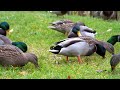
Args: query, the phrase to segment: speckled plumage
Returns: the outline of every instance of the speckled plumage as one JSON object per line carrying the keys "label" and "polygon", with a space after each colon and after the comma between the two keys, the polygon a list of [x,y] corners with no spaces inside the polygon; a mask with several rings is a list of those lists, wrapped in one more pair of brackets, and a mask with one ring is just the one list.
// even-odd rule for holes
{"label": "speckled plumage", "polygon": [[115,70],[115,68],[120,61],[120,54],[115,54],[111,57],[110,61],[111,69],[111,71]]}
{"label": "speckled plumage", "polygon": [[33,63],[35,66],[36,67],[38,67],[38,59],[36,55],[31,53],[25,53],[21,51],[18,47],[11,45],[0,45],[0,64],[3,66],[11,66],[9,65],[15,66],[13,67],[20,66],[21,67],[25,65],[29,62]]}
{"label": "speckled plumage", "polygon": [[[72,22],[74,21],[68,20],[61,20],[57,21],[50,23],[52,25],[47,27],[49,28],[56,31],[60,32],[67,35],[71,30],[76,23]],[[77,22],[79,25],[84,26],[85,26],[85,24],[81,22]]]}

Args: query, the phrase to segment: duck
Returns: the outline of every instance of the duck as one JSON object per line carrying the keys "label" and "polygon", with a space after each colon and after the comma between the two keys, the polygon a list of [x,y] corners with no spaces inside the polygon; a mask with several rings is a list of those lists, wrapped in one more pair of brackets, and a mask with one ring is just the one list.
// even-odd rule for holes
{"label": "duck", "polygon": [[114,53],[114,49],[113,45],[107,42],[101,41],[96,39],[89,36],[78,36],[80,37],[66,38],[68,39],[61,40],[57,42],[54,43],[54,45],[50,46],[49,52],[52,52],[50,53],[61,55],[66,56],[66,61],[68,61],[68,57],[77,57],[79,64],[83,62],[82,61],[80,57],[81,56],[83,56],[92,55],[95,51],[96,53],[97,47],[96,43],[97,44],[103,46],[109,53],[113,55]]}
{"label": "duck", "polygon": [[57,15],[57,17],[60,16],[62,16],[68,13],[68,11],[49,11],[49,12]]}
{"label": "duck", "polygon": [[86,26],[84,26],[79,23],[75,23],[73,27],[69,33],[68,36],[68,38],[77,37],[82,36],[80,35],[85,36],[89,36],[95,38],[95,37],[97,33],[96,31],[91,28],[90,28]]}
{"label": "duck", "polygon": [[[120,42],[120,35],[114,35],[110,37],[107,41],[109,43],[113,45],[113,46],[118,42]],[[100,55],[104,58],[105,58],[106,50],[105,48],[99,45],[98,44],[98,49],[96,53]]]}
{"label": "duck", "polygon": [[112,57],[110,59],[110,61],[111,71],[114,71],[116,66],[117,66],[120,61],[120,54],[116,54],[112,55]]}
{"label": "duck", "polygon": [[11,32],[13,31],[11,29],[10,31],[10,26],[8,22],[1,22],[0,25],[0,45],[5,44],[11,44],[18,47],[19,48],[24,52],[27,52],[28,48],[27,44],[24,42],[19,41],[15,42],[13,42],[6,36]]}
{"label": "duck", "polygon": [[[54,30],[64,34],[67,36],[75,24],[73,21],[69,20],[57,20],[59,21],[55,21],[49,24],[51,24],[51,25],[47,27],[50,28],[52,30]],[[84,26],[86,25],[82,22],[75,22],[77,23],[82,26],[83,25]]]}
{"label": "duck", "polygon": [[70,20],[59,20],[55,21],[48,24],[52,24],[51,25],[47,27],[53,30],[57,31],[66,35],[68,34],[74,24],[74,22]]}
{"label": "duck", "polygon": [[[77,37],[81,36],[81,35],[85,36],[89,36],[93,38],[95,38],[95,37],[97,33],[96,31],[92,29],[85,26],[79,26],[79,24],[76,24],[72,29],[70,33],[68,34],[68,38]],[[97,48],[96,53],[101,56],[102,56],[103,60],[105,57],[105,50],[106,50],[102,45],[98,44],[96,44]],[[91,50],[89,50],[88,54],[85,55],[88,56],[89,56],[93,54],[95,50],[95,48],[93,45],[93,49],[91,46]]]}
{"label": "duck", "polygon": [[[95,30],[92,30],[92,29],[84,26],[79,26],[79,24],[77,24],[72,28],[71,32],[68,34],[68,38],[72,38],[72,37],[78,37],[82,35],[84,36],[89,36],[93,38],[95,38],[95,36],[96,36],[97,32]],[[96,44],[97,48],[96,52],[99,55],[102,56],[103,59],[105,58],[105,50],[106,50],[102,45],[99,44]],[[88,54],[86,54],[86,56],[89,56],[93,54],[95,50],[95,47],[93,46],[93,48],[92,47]],[[80,29],[80,27],[82,28]],[[80,31],[80,30],[82,30]]]}
{"label": "duck", "polygon": [[117,11],[101,11],[100,16],[105,20],[111,19],[114,20],[118,20],[118,16]]}
{"label": "duck", "polygon": [[16,46],[7,44],[8,45],[0,45],[0,64],[4,67],[12,66],[15,67],[21,67],[25,66],[28,62],[30,62],[35,65],[36,69],[37,68],[39,67],[38,62],[38,58],[35,54],[31,53],[25,53],[17,47]]}
{"label": "duck", "polygon": [[0,34],[0,45],[3,45],[8,44],[13,45],[17,47],[23,51],[23,52],[27,52],[28,48],[27,44],[24,42],[19,41],[15,42],[11,41],[8,37],[5,36]]}
{"label": "duck", "polygon": [[11,29],[10,31],[10,26],[8,22],[1,22],[0,25],[0,34],[4,34],[5,36],[9,34],[14,30]]}

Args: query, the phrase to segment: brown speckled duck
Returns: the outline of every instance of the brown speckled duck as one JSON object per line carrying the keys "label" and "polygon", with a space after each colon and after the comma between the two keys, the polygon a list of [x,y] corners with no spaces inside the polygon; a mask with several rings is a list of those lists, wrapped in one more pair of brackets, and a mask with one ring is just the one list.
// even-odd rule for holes
{"label": "brown speckled duck", "polygon": [[[47,27],[49,28],[56,31],[60,32],[66,35],[68,35],[68,34],[71,30],[75,24],[73,21],[69,20],[60,20],[50,23],[52,25]],[[85,26],[85,24],[81,22],[77,22],[79,25],[84,26]]]}
{"label": "brown speckled duck", "polygon": [[115,54],[111,57],[110,61],[111,69],[112,72],[113,70],[114,72],[115,68],[120,61],[120,54]]}
{"label": "brown speckled duck", "polygon": [[38,59],[36,55],[32,53],[25,53],[17,47],[12,45],[0,45],[0,64],[5,67],[13,65],[11,66],[16,67],[21,67],[25,65],[29,62],[33,63],[35,66],[35,67],[39,67],[38,63]]}

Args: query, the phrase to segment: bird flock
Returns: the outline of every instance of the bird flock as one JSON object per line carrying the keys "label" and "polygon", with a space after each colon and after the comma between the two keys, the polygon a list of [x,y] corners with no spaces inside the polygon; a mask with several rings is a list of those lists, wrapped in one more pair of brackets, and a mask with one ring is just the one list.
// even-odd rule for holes
{"label": "bird flock", "polygon": [[[51,30],[53,30],[64,34],[66,37],[65,39],[57,41],[58,42],[52,42],[55,44],[50,46],[49,51],[50,52],[54,54],[62,55],[66,57],[66,61],[68,62],[69,61],[69,57],[77,57],[78,62],[80,65],[83,61],[81,57],[82,56],[90,56],[95,53],[96,53],[102,57],[103,58],[105,58],[106,52],[107,50],[111,55],[110,63],[111,67],[111,71],[113,71],[120,60],[120,54],[115,54],[114,46],[116,42],[120,42],[120,35],[115,35],[110,37],[106,42],[99,40],[95,38],[97,34],[96,30],[94,30],[86,25],[85,23],[78,21],[79,22],[74,22],[70,20],[68,20],[62,19],[64,20],[53,21],[55,22],[50,22],[48,28]],[[6,22],[1,22],[0,25],[0,64],[5,67],[10,66],[17,67],[21,67],[25,66],[28,62],[30,62],[35,65],[36,69],[37,68],[41,65],[38,64],[38,58],[34,53],[28,52],[27,53],[28,48],[26,43],[24,42],[18,41],[20,42],[14,42],[7,37],[11,30],[10,29],[10,25]],[[57,15],[58,16],[60,16],[62,14],[57,12]],[[62,15],[66,14],[68,12],[61,12],[63,13]],[[52,12],[52,13],[56,13],[56,12]]]}
{"label": "bird flock", "polygon": [[27,53],[27,50],[28,48],[26,43],[20,41],[16,42],[14,42],[7,37],[7,34],[11,31],[10,29],[10,25],[6,22],[1,22],[0,25],[0,64],[5,67],[11,66],[16,67],[21,67],[28,63],[29,62],[33,63],[35,66],[35,67],[39,67],[38,63],[38,59],[36,55],[32,53]]}
{"label": "bird flock", "polygon": [[59,21],[55,21],[51,23],[48,23],[51,25],[47,27],[55,31],[57,31],[66,35],[67,37],[66,39],[58,41],[59,42],[54,42],[54,45],[51,46],[49,51],[54,54],[57,54],[66,56],[66,61],[68,61],[68,57],[76,57],[78,58],[78,62],[81,63],[82,63],[82,60],[80,56],[89,56],[93,54],[94,53],[96,53],[104,58],[105,58],[106,50],[112,55],[111,58],[110,63],[112,72],[114,70],[116,66],[119,62],[120,60],[118,58],[120,57],[116,58],[118,56],[120,56],[119,54],[117,55],[113,52],[115,52],[114,47],[114,46],[116,42],[120,42],[120,35],[116,35],[112,36],[105,42],[101,41],[96,39],[95,37],[97,34],[97,32],[91,28],[90,28],[87,26],[82,22],[74,22],[70,20],[57,20]]}

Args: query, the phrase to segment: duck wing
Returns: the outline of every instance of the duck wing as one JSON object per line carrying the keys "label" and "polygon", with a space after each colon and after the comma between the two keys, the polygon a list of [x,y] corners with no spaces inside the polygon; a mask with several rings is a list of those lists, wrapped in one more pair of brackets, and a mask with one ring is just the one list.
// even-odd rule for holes
{"label": "duck wing", "polygon": [[[10,63],[13,63],[15,59],[15,60],[19,58],[19,56],[23,56],[23,52],[18,48],[16,46],[13,46],[13,45],[0,45],[0,63],[5,62],[5,63],[9,63],[10,60]],[[22,59],[19,59],[22,60]],[[12,62],[13,61],[13,62]]]}
{"label": "duck wing", "polygon": [[96,31],[94,30],[88,29],[83,30],[86,32],[92,33],[96,33]]}
{"label": "duck wing", "polygon": [[107,42],[101,41],[91,37],[87,36],[80,36],[79,38],[84,40],[88,43],[90,44],[95,43],[93,44],[98,44],[104,47],[109,53],[114,54],[114,49],[113,45]]}
{"label": "duck wing", "polygon": [[114,54],[114,49],[113,45],[107,42],[99,41],[97,41],[97,44],[99,44],[103,46],[109,53]]}
{"label": "duck wing", "polygon": [[77,37],[78,38],[68,38],[61,41],[57,42],[57,45],[64,47],[67,47],[78,42],[86,42],[84,40]]}

